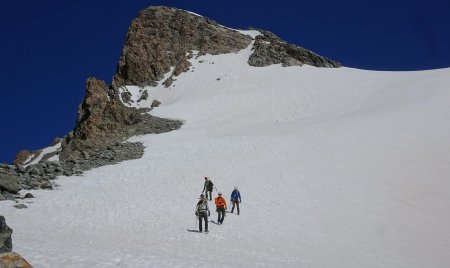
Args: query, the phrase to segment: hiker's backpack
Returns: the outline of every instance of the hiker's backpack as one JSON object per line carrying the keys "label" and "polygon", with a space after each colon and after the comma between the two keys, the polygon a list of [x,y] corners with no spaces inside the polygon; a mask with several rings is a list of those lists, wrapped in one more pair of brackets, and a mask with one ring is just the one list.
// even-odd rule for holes
{"label": "hiker's backpack", "polygon": [[226,206],[226,202],[224,198],[222,197],[216,197],[215,200],[216,207],[220,208]]}
{"label": "hiker's backpack", "polygon": [[199,213],[206,213],[208,209],[207,204],[207,202],[205,201],[199,201],[197,205],[197,209]]}
{"label": "hiker's backpack", "polygon": [[208,190],[211,190],[212,192],[214,184],[213,183],[211,180],[208,180],[209,184],[208,182],[208,188],[207,186]]}
{"label": "hiker's backpack", "polygon": [[233,190],[232,194],[231,195],[231,199],[239,199],[240,197],[240,192],[237,190]]}

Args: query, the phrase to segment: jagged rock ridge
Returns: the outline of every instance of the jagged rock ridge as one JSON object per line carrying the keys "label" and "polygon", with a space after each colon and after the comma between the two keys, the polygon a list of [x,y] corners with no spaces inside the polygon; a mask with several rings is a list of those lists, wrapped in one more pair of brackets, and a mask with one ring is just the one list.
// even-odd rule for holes
{"label": "jagged rock ridge", "polygon": [[[116,71],[112,84],[116,88],[125,85],[155,85],[155,81],[159,81],[173,67],[173,76],[168,79],[166,83],[170,85],[172,78],[187,70],[189,66],[188,58],[193,50],[197,50],[202,54],[206,53],[213,54],[220,54],[236,52],[248,46],[253,38],[237,31],[221,26],[211,19],[193,14],[183,10],[169,7],[150,7],[140,12],[129,28],[126,40]],[[273,34],[267,31],[260,31],[261,35],[256,37],[254,45],[254,52],[247,63],[252,66],[261,67],[281,63],[285,66],[300,65],[307,64],[318,67],[341,67],[340,63],[327,59],[308,50],[294,45],[288,44]]]}
{"label": "jagged rock ridge", "polygon": [[341,64],[335,61],[326,58],[316,54],[307,49],[290,44],[288,44],[272,33],[260,29],[261,35],[256,36],[253,48],[253,52],[248,61],[249,65],[257,67],[262,67],[281,63],[283,67],[290,66],[299,66],[306,64],[317,67],[325,67],[332,68],[341,67]]}

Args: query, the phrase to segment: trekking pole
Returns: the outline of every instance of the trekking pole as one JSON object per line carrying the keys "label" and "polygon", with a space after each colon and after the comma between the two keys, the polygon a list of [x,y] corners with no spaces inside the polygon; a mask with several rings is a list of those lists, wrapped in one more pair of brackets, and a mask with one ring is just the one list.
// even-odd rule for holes
{"label": "trekking pole", "polygon": [[198,216],[196,215],[195,214],[196,221],[195,225],[194,230],[199,227],[197,225],[198,220]]}

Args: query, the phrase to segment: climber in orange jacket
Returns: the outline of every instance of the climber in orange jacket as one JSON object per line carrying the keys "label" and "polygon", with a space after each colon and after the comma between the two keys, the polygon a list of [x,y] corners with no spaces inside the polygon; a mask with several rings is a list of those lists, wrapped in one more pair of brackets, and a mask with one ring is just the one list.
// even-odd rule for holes
{"label": "climber in orange jacket", "polygon": [[222,224],[224,220],[225,215],[225,211],[227,208],[226,200],[222,197],[222,193],[220,192],[219,191],[218,195],[219,196],[214,199],[215,200],[216,210],[218,214],[218,224]]}

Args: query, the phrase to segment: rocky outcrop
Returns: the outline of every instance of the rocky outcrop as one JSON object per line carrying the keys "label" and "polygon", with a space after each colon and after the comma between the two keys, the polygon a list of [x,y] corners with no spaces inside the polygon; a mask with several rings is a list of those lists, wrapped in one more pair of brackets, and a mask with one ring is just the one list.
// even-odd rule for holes
{"label": "rocky outcrop", "polygon": [[63,169],[59,162],[52,162],[44,161],[37,164],[27,166],[26,168],[22,166],[4,165],[0,165],[0,174],[5,174],[9,179],[15,188],[11,189],[3,188],[3,192],[0,194],[6,199],[11,200],[20,197],[18,194],[18,190],[39,189],[52,189],[53,187],[51,181],[55,179],[59,175],[63,175]]}
{"label": "rocky outcrop", "polygon": [[29,165],[25,168],[21,166],[5,165],[0,165],[0,189],[3,190],[0,194],[0,200],[12,200],[31,197],[28,193],[23,197],[18,194],[18,190],[45,189],[53,189],[54,185],[53,181],[59,176],[65,176],[80,175],[85,171],[94,168],[118,163],[126,160],[137,159],[141,158],[144,152],[145,147],[141,143],[121,142],[108,145],[104,148],[99,148],[89,149],[79,152],[72,157],[64,161],[55,162],[51,161],[41,161],[37,164],[33,165]]}
{"label": "rocky outcrop", "polygon": [[213,20],[171,7],[150,7],[141,11],[138,16],[132,22],[128,30],[126,41],[116,71],[112,84],[115,88],[125,85],[148,85],[152,82],[161,80],[164,74],[170,71],[171,67],[175,67],[174,76],[187,70],[189,66],[186,55],[195,49],[201,53],[220,54],[236,52],[248,46],[251,42],[251,38],[236,31],[220,26]]}
{"label": "rocky outcrop", "polygon": [[12,250],[12,241],[11,236],[13,231],[6,223],[5,218],[4,216],[0,216],[0,253],[11,252]]}
{"label": "rocky outcrop", "polygon": [[248,61],[249,66],[262,67],[281,63],[283,67],[290,66],[300,65],[306,64],[317,67],[329,67],[333,68],[342,66],[337,62],[318,55],[304,48],[289,44],[285,42],[271,32],[259,30],[262,34],[256,37],[252,50],[254,50]]}
{"label": "rocky outcrop", "polygon": [[144,110],[127,107],[115,97],[114,99],[114,93],[108,95],[109,90],[105,83],[94,78],[89,78],[86,83],[86,93],[83,101],[79,108],[77,121],[75,129],[62,141],[62,149],[60,155],[60,159],[64,162],[77,162],[79,159],[90,160],[90,156],[96,152],[103,151],[115,144],[120,144],[133,135],[137,135],[153,133],[161,133],[177,129],[182,125],[182,121],[159,118],[150,115]]}
{"label": "rocky outcrop", "polygon": [[95,149],[83,151],[82,156],[77,158],[76,157],[72,157],[68,160],[62,163],[62,167],[64,171],[62,175],[80,175],[83,171],[102,166],[115,164],[127,160],[138,159],[142,157],[145,147],[141,143],[137,142],[133,143],[129,142],[120,143],[118,142],[108,146],[104,148]]}
{"label": "rocky outcrop", "polygon": [[0,268],[33,268],[23,257],[16,253],[12,252],[10,253],[4,253],[0,254]]}

